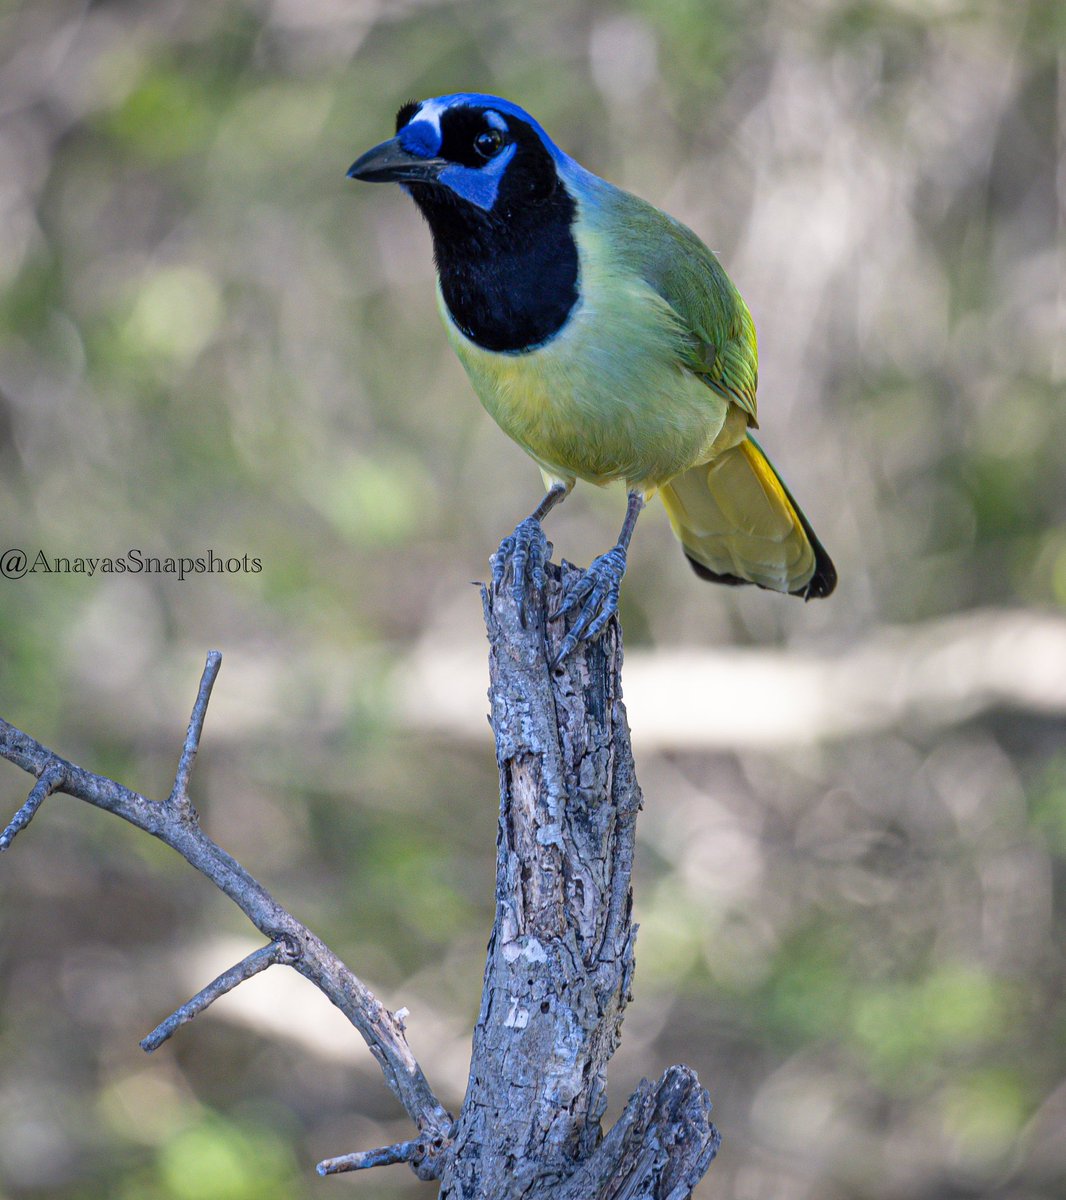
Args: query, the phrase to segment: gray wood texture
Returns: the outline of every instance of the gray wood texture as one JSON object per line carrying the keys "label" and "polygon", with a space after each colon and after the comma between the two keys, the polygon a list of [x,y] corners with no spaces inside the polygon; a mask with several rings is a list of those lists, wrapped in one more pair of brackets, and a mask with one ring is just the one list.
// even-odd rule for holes
{"label": "gray wood texture", "polygon": [[707,1096],[690,1070],[673,1067],[654,1087],[644,1081],[607,1138],[600,1125],[607,1105],[607,1065],[618,1043],[633,976],[636,928],[632,920],[632,874],[636,821],[643,801],[635,773],[621,685],[622,645],[618,622],[612,619],[600,640],[582,644],[556,668],[549,667],[567,632],[562,621],[545,620],[558,607],[570,566],[547,566],[544,594],[524,596],[525,625],[510,584],[482,592],[490,649],[490,702],[500,779],[495,921],[490,941],[468,1088],[442,1178],[441,1200],[625,1197],[683,1200],[705,1172],[719,1145]]}
{"label": "gray wood texture", "polygon": [[386,1082],[409,1113],[419,1136],[396,1145],[335,1157],[318,1164],[321,1175],[407,1162],[421,1179],[440,1181],[440,1200],[687,1200],[719,1149],[708,1097],[691,1069],[671,1066],[655,1085],[643,1080],[613,1127],[603,1135],[608,1063],[617,1046],[635,967],[631,884],[636,820],[641,804],[621,690],[622,642],[617,620],[554,666],[571,621],[547,617],[560,607],[565,581],[577,569],[565,564],[533,572],[543,585],[516,590],[508,578],[482,593],[490,647],[490,703],[500,780],[496,904],[466,1097],[457,1121],[441,1106],[406,1042],[402,1010],[392,1014],[345,964],[203,831],[187,789],[221,655],[210,652],[169,798],[158,802],[72,763],[0,720],[0,755],[37,778],[28,798],[0,835],[0,851],[7,849],[52,794],[65,793],[117,815],[172,847],[239,906],[270,942],[209,984],[141,1042],[151,1051],[227,991],[271,965],[289,966],[308,978],[350,1018],[380,1065]]}

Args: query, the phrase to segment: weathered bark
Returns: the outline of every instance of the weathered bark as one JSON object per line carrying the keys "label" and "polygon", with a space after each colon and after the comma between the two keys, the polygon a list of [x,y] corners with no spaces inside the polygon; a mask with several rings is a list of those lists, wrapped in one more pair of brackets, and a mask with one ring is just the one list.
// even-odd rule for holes
{"label": "weathered bark", "polygon": [[549,668],[566,633],[563,621],[546,622],[544,613],[558,607],[569,565],[547,567],[546,596],[524,595],[528,626],[521,622],[510,586],[482,593],[490,643],[491,702],[501,786],[495,914],[466,1100],[456,1123],[438,1102],[406,1042],[402,1010],[392,1014],[335,955],[203,831],[187,791],[220,655],[209,654],[170,797],[158,802],[73,764],[1,720],[0,755],[37,777],[29,797],[0,835],[0,851],[6,850],[51,794],[66,793],[113,813],[170,845],[230,897],[271,941],[205,987],[141,1042],[149,1052],[233,987],[272,965],[289,965],[314,983],[359,1029],[419,1134],[395,1145],[334,1157],[319,1164],[320,1174],[332,1174],[407,1161],[422,1179],[440,1179],[443,1200],[687,1200],[719,1148],[707,1095],[690,1069],[672,1066],[654,1086],[643,1080],[614,1127],[603,1137],[607,1064],[617,1045],[634,966],[631,878],[636,817],[641,805],[620,686],[622,651],[618,621],[611,620],[601,640],[580,645],[558,668]]}
{"label": "weathered bark", "polygon": [[441,1197],[451,1200],[624,1197],[687,1198],[715,1154],[718,1142],[705,1093],[690,1070],[673,1067],[655,1087],[643,1083],[614,1129],[601,1139],[608,1062],[618,1044],[634,966],[631,878],[636,818],[642,802],[634,768],[620,679],[622,645],[616,620],[597,642],[583,644],[557,669],[548,668],[566,631],[542,615],[558,606],[568,565],[548,568],[546,597],[526,596],[527,627],[522,626],[509,586],[482,594],[490,644],[490,698],[500,778],[496,905],[468,1089],[442,1178]]}
{"label": "weathered bark", "polygon": [[[408,1143],[404,1158],[422,1178],[439,1178],[446,1135],[453,1123],[450,1115],[437,1100],[408,1045],[402,1017],[389,1011],[366,986],[321,940],[276,902],[267,890],[204,832],[188,794],[188,784],[221,654],[209,653],[170,796],[159,802],[73,764],[6,722],[0,719],[0,756],[37,777],[28,799],[0,834],[0,852],[7,850],[50,795],[63,792],[112,813],[169,845],[236,903],[257,928],[270,939],[269,944],[226,971],[141,1041],[142,1048],[150,1053],[217,998],[268,966],[284,964],[295,969],[323,992],[358,1029],[381,1068],[386,1082],[407,1110],[420,1134]],[[323,1174],[338,1170],[336,1159],[319,1166]],[[374,1159],[387,1151],[372,1152],[365,1166],[397,1158]]]}

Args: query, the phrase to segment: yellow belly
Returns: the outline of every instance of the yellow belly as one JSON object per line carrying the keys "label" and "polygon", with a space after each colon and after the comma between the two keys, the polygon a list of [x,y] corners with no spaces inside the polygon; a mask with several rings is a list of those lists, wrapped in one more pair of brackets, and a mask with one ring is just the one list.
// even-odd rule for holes
{"label": "yellow belly", "polygon": [[[552,478],[568,483],[577,478],[601,485],[618,479],[649,492],[689,467],[712,456],[731,405],[678,363],[679,330],[671,312],[653,291],[639,281],[595,280],[585,276],[581,301],[562,330],[543,347],[521,354],[491,353],[480,348],[457,329],[438,293],[447,334],[487,412]],[[741,421],[735,435],[742,436],[746,421]],[[728,442],[735,441],[730,420]]]}

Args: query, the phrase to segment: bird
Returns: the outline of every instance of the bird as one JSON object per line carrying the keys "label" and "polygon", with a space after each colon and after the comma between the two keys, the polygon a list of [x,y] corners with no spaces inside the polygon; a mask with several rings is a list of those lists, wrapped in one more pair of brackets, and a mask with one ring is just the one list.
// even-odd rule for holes
{"label": "bird", "polygon": [[836,569],[801,509],[756,440],[758,352],[752,315],[714,253],[683,223],[584,168],[556,145],[533,117],[515,103],[483,93],[455,93],[403,104],[396,116],[396,135],[364,152],[346,172],[355,181],[400,183],[429,225],[437,274],[437,300],[445,332],[484,408],[540,468],[547,491],[538,505],[502,542],[493,560],[493,584],[502,587],[508,563],[520,619],[527,582],[543,590],[545,564],[551,553],[541,522],[581,480],[602,486],[620,480],[627,488],[627,512],[616,544],[569,580],[552,619],[577,614],[554,662],[601,633],[617,610],[630,541],[641,509],[657,493],[692,569],[701,579],[731,586],[747,584],[808,599],[827,597],[836,586]]}

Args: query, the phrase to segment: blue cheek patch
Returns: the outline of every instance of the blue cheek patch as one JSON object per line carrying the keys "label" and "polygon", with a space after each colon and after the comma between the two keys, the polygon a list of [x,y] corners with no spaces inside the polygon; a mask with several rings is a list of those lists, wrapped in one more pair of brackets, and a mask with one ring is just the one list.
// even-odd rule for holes
{"label": "blue cheek patch", "polygon": [[457,164],[448,165],[441,173],[438,180],[460,197],[487,211],[493,209],[498,193],[501,179],[516,150],[516,145],[512,143],[503,152],[480,168],[465,167]]}
{"label": "blue cheek patch", "polygon": [[415,120],[403,128],[398,137],[399,142],[403,149],[419,157],[430,158],[435,156],[439,152],[441,143],[441,135],[439,129],[428,121]]}

